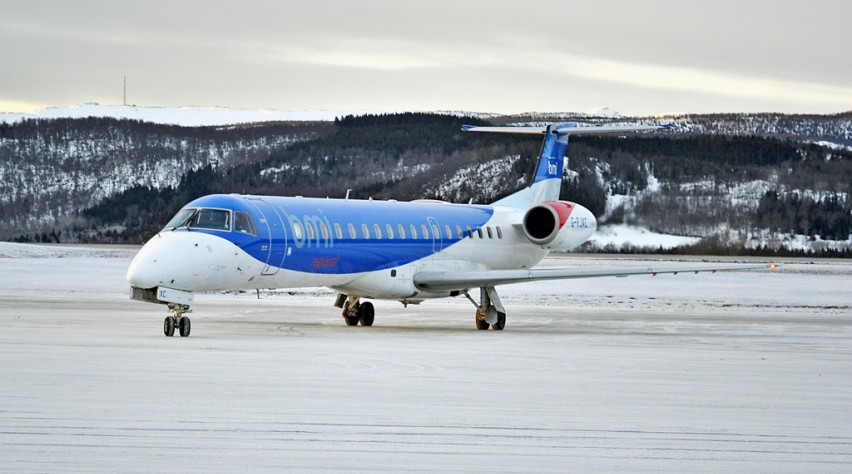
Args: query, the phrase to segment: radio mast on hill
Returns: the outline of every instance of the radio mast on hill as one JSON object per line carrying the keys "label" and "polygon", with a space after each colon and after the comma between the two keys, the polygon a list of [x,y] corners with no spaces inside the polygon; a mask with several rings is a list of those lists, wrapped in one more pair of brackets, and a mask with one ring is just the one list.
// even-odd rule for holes
{"label": "radio mast on hill", "polygon": [[127,93],[126,80],[126,76],[124,76],[123,98],[123,105],[126,106],[127,106]]}

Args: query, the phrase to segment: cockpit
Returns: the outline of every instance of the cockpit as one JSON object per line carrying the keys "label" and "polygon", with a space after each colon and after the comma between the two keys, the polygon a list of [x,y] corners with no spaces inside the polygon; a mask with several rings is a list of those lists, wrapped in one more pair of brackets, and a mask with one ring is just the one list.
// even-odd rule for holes
{"label": "cockpit", "polygon": [[172,230],[185,227],[189,229],[205,229],[226,232],[239,232],[257,236],[257,229],[252,217],[248,212],[242,211],[234,211],[227,209],[201,208],[183,208],[165,225],[165,230]]}

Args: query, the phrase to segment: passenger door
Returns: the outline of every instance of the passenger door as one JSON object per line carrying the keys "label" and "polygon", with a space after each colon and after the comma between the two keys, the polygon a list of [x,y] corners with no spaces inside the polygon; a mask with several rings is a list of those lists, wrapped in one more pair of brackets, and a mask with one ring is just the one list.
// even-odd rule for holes
{"label": "passenger door", "polygon": [[273,275],[277,273],[283,265],[284,260],[286,256],[286,230],[281,217],[274,207],[262,199],[256,198],[250,198],[249,201],[260,213],[262,217],[260,225],[264,227],[267,231],[267,235],[269,240],[268,247],[267,261],[262,271],[262,275]]}

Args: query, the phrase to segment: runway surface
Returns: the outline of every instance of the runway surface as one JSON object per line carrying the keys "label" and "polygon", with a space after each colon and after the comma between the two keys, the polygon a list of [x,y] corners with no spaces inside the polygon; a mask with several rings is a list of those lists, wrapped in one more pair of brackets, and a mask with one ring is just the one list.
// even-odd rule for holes
{"label": "runway surface", "polygon": [[[162,336],[163,307],[128,300],[123,276],[133,251],[0,245],[0,472],[301,471],[568,472],[850,472],[852,458],[852,261],[794,261],[776,272],[616,278],[505,287],[500,294],[509,314],[505,332],[474,330],[472,305],[460,298],[404,308],[398,303],[378,301],[375,327],[346,327],[332,304],[333,293],[318,289],[201,296],[194,308],[191,338]],[[545,265],[646,265],[646,260],[575,256],[545,261]]]}

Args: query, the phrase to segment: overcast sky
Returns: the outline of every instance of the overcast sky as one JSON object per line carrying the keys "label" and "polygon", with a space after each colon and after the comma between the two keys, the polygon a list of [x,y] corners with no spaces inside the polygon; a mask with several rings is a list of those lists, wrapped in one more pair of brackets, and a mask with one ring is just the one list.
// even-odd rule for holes
{"label": "overcast sky", "polygon": [[759,112],[834,113],[852,109],[852,1],[844,0],[585,1],[478,1],[474,0],[274,1],[78,1],[0,0],[0,111],[12,112],[85,103],[122,104],[122,77],[127,76],[129,103],[150,106],[216,106],[294,110],[317,109],[363,109],[376,111],[451,110],[508,113],[535,111],[585,111],[606,105],[629,115],[681,112]]}

